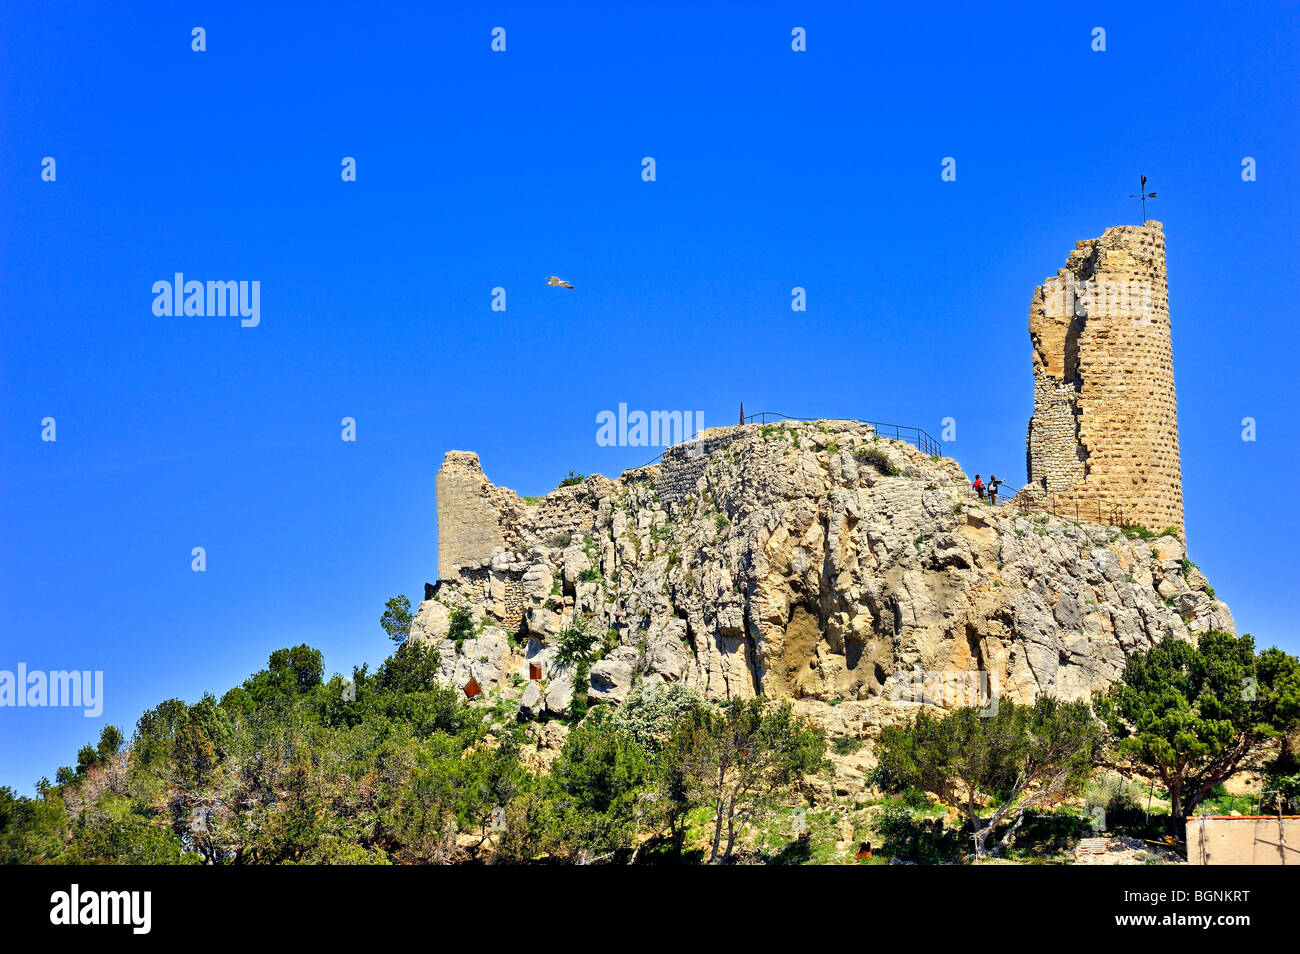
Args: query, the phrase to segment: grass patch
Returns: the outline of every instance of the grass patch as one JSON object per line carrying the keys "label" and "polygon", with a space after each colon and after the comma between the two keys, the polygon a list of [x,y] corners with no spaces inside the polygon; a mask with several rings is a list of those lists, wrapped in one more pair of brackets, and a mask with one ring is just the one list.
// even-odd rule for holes
{"label": "grass patch", "polygon": [[831,749],[836,755],[845,756],[853,754],[860,750],[865,743],[862,739],[844,736],[838,736],[831,740]]}

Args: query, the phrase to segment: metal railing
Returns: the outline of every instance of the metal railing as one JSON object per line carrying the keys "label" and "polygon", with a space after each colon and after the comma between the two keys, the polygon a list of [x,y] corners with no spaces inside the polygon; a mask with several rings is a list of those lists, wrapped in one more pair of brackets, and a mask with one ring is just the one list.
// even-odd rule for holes
{"label": "metal railing", "polygon": [[[1087,522],[1119,527],[1129,526],[1125,505],[1084,498],[1068,493],[1047,493],[1027,484],[1017,490],[999,493],[1004,503],[1012,501],[1021,512],[1039,512],[1061,518],[1073,519],[1077,523]],[[1034,494],[1020,495],[1020,490],[1032,489]],[[1131,504],[1128,513],[1134,513]]]}
{"label": "metal railing", "polygon": [[[941,456],[941,442],[920,427],[892,424],[867,420],[862,420],[858,422],[872,426],[878,436],[904,441],[912,444],[925,453],[933,457]],[[819,418],[798,417],[778,412],[763,411],[745,415],[744,424],[778,422],[788,420],[804,423],[817,420]]]}
{"label": "metal railing", "polygon": [[[933,458],[942,456],[942,443],[924,430],[918,427],[863,420],[856,422],[870,425],[878,436],[908,442]],[[763,411],[745,415],[744,424],[766,424],[770,422],[792,421],[806,423],[826,418],[797,417],[779,412]],[[660,462],[666,450],[641,466],[643,468]]]}

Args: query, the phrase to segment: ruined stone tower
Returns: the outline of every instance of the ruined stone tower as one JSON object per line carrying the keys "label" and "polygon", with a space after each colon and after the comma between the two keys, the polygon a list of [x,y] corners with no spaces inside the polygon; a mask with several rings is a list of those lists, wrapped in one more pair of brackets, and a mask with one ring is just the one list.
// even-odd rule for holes
{"label": "ruined stone tower", "polygon": [[1049,501],[1060,514],[1077,508],[1083,519],[1136,524],[1155,530],[1183,526],[1183,504],[1167,290],[1165,246],[1161,222],[1149,221],[1142,226],[1109,227],[1100,238],[1078,242],[1061,271],[1035,290],[1029,320],[1035,382],[1035,408],[1027,430],[1028,483],[1025,494]]}
{"label": "ruined stone tower", "polygon": [[445,456],[444,463],[436,478],[436,493],[438,524],[438,570],[440,579],[449,578],[459,567],[478,568],[489,565],[493,549],[508,547],[509,542],[502,524],[502,509],[512,512],[521,509],[522,504],[512,492],[492,485],[483,474],[478,456],[470,452],[450,451]]}

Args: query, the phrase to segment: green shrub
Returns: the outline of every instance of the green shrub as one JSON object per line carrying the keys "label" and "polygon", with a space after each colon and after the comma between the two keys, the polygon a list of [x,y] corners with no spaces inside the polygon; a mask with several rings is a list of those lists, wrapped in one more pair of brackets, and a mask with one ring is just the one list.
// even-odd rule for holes
{"label": "green shrub", "polygon": [[407,640],[413,619],[410,609],[410,600],[404,595],[399,595],[387,601],[380,623],[382,627],[391,640],[400,646]]}
{"label": "green shrub", "polygon": [[871,447],[860,447],[855,450],[854,457],[860,463],[874,468],[881,474],[885,476],[898,476],[902,473],[890,460],[883,450],[873,446]]}
{"label": "green shrub", "polygon": [[884,837],[887,843],[905,841],[910,837],[914,824],[914,818],[912,810],[902,803],[896,802],[889,802],[882,806],[880,813],[876,820],[875,827],[876,831]]}
{"label": "green shrub", "polygon": [[864,744],[864,740],[845,736],[840,736],[833,739],[831,745],[832,751],[836,754],[842,756],[850,755],[858,751]]}
{"label": "green shrub", "polygon": [[450,623],[447,638],[453,641],[458,653],[461,649],[465,640],[474,636],[475,628],[471,613],[466,609],[458,607],[452,609],[450,615]]}
{"label": "green shrub", "polygon": [[556,661],[564,667],[585,660],[590,660],[594,648],[599,638],[591,629],[589,622],[586,617],[579,617],[557,635],[556,644],[557,648]]}

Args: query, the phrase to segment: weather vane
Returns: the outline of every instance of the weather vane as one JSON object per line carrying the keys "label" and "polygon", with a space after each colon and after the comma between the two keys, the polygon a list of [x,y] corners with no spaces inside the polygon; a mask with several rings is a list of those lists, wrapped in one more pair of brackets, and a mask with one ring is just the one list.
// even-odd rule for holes
{"label": "weather vane", "polygon": [[1129,198],[1140,198],[1142,203],[1142,217],[1144,225],[1146,221],[1145,200],[1149,198],[1155,199],[1157,196],[1156,192],[1146,193],[1145,188],[1148,181],[1146,175],[1140,175],[1140,194],[1131,194]]}

